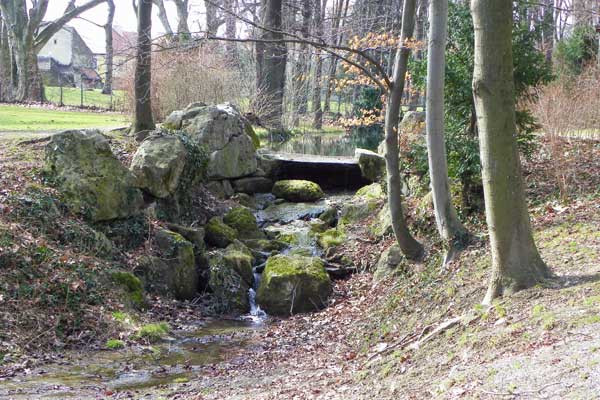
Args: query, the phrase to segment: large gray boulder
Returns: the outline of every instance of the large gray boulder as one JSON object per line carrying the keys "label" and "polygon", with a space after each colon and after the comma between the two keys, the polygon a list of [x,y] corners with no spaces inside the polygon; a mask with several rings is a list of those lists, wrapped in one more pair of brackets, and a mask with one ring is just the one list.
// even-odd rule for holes
{"label": "large gray boulder", "polygon": [[390,276],[396,276],[401,274],[406,271],[407,263],[405,258],[398,244],[393,244],[381,254],[381,256],[377,263],[375,272],[373,278],[376,283]]}
{"label": "large gray boulder", "polygon": [[96,130],[84,130],[80,131],[72,130],[53,135],[45,150],[45,169],[50,176],[55,179],[69,206],[73,211],[84,215],[94,222],[128,217],[137,214],[143,205],[143,198],[142,193],[136,186],[136,181],[133,175],[115,156],[112,152],[107,138]]}
{"label": "large gray boulder", "polygon": [[237,178],[252,175],[257,169],[257,161],[255,147],[246,131],[246,121],[236,108],[227,103],[213,106],[199,107],[193,113],[193,118],[186,119],[186,115],[182,115],[181,129],[185,132],[197,143],[203,146],[209,151],[210,157],[208,168],[208,179],[226,179]]}
{"label": "large gray boulder", "polygon": [[386,170],[386,165],[385,158],[381,155],[369,150],[357,148],[355,151],[355,158],[357,161],[361,171],[362,176],[372,182],[376,182],[385,176]]}
{"label": "large gray boulder", "polygon": [[407,111],[404,115],[400,124],[400,129],[403,134],[412,134],[420,136],[424,136],[426,131],[426,127],[425,122],[426,113],[421,111]]}
{"label": "large gray boulder", "polygon": [[138,186],[158,198],[165,198],[175,193],[181,176],[186,164],[187,154],[187,150],[178,137],[173,135],[153,135],[144,140],[134,155],[130,168],[137,179]]}

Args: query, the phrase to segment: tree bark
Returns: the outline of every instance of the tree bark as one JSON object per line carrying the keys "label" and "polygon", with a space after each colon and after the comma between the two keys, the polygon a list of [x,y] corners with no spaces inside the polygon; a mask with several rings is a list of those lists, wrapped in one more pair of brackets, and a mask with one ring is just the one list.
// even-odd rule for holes
{"label": "tree bark", "polygon": [[[299,122],[299,114],[306,114],[308,99],[307,85],[310,68],[309,63],[310,58],[308,52],[308,45],[300,42],[298,59],[295,68],[293,81],[294,109],[295,111],[292,125],[297,126]],[[309,40],[310,30],[310,24],[312,16],[311,0],[302,0],[302,19],[300,31],[302,38]]]}
{"label": "tree bark", "polygon": [[263,32],[262,38],[269,42],[264,44],[264,52],[262,62],[262,70],[259,77],[261,81],[258,86],[263,92],[265,100],[268,105],[264,118],[265,122],[273,129],[283,129],[283,99],[285,87],[285,74],[287,58],[287,50],[282,31],[282,9],[283,5],[282,0],[266,0],[266,7],[264,17],[264,26],[269,29]]}
{"label": "tree bark", "polygon": [[177,36],[180,43],[188,42],[191,38],[191,36],[188,22],[189,14],[189,0],[172,0],[175,4],[177,12],[178,21],[177,30]]}
{"label": "tree bark", "polygon": [[12,101],[13,98],[12,93],[12,60],[11,51],[8,39],[8,29],[0,12],[0,101]]}
{"label": "tree bark", "polygon": [[[341,45],[343,40],[343,33],[342,29],[345,23],[349,6],[349,0],[337,0],[334,13],[334,19],[332,23],[332,38],[336,45]],[[328,74],[323,111],[326,112],[330,112],[331,106],[331,98],[337,70],[338,60],[336,57],[331,57]]]}
{"label": "tree bark", "polygon": [[483,303],[488,304],[494,299],[537,284],[550,276],[550,271],[540,257],[533,239],[523,185],[520,161],[517,147],[516,136],[512,47],[512,2],[508,0],[473,0],[471,6],[475,36],[473,89],[480,137],[480,150],[486,211],[492,257],[492,270],[488,290]]}
{"label": "tree bark", "polygon": [[414,260],[422,258],[424,251],[423,247],[418,241],[414,239],[407,227],[402,208],[401,177],[400,179],[399,161],[398,126],[400,118],[401,104],[410,48],[404,44],[409,42],[413,35],[415,15],[415,0],[405,0],[403,8],[402,25],[401,33],[393,69],[392,85],[389,95],[385,118],[385,153],[387,176],[388,199],[392,220],[392,224],[395,236],[402,251],[407,258]]}
{"label": "tree bark", "polygon": [[107,22],[104,26],[105,34],[105,45],[106,49],[105,62],[106,73],[104,86],[102,92],[104,94],[112,94],[113,78],[113,55],[114,51],[113,46],[113,23],[115,11],[115,6],[113,0],[107,0],[108,10],[108,17]]}
{"label": "tree bark", "polygon": [[151,60],[152,40],[151,36],[152,16],[152,0],[138,0],[138,8],[137,12],[138,24],[137,55],[136,59],[135,80],[135,101],[134,120],[131,130],[132,134],[145,130],[151,130],[155,128],[151,105]]}
{"label": "tree bark", "polygon": [[[315,66],[313,86],[313,120],[312,127],[319,130],[322,129],[323,115],[321,102],[322,78],[322,70],[323,62],[321,54],[321,50],[317,48],[315,51]],[[315,37],[322,38],[324,33],[323,26],[324,13],[325,13],[327,0],[315,0],[315,15],[314,19],[315,25]]]}
{"label": "tree bark", "polygon": [[229,62],[235,65],[239,62],[239,57],[238,53],[237,44],[234,40],[236,37],[236,27],[235,4],[235,0],[224,0],[224,8],[228,11],[225,16],[225,37],[233,40],[226,42],[226,54]]}
{"label": "tree bark", "polygon": [[156,5],[158,9],[158,16],[167,36],[171,39],[173,35],[173,31],[169,21],[168,17],[164,3],[164,0],[152,0],[155,6]]}
{"label": "tree bark", "polygon": [[[421,43],[426,40],[426,12],[428,5],[428,0],[418,0],[417,15],[415,30],[415,38],[418,43]],[[409,111],[416,111],[420,101],[420,94],[419,89],[414,85],[410,85],[415,87],[409,91]],[[415,53],[414,58],[418,60],[423,60],[423,52],[420,47]]]}
{"label": "tree bark", "polygon": [[445,50],[447,35],[448,0],[430,0],[429,15],[430,21],[429,28],[427,86],[428,95],[426,99],[426,124],[429,170],[436,222],[439,234],[449,247],[444,263],[450,262],[457,251],[463,247],[467,236],[467,231],[459,220],[451,198],[448,179],[447,159],[444,135],[444,87],[445,65]]}

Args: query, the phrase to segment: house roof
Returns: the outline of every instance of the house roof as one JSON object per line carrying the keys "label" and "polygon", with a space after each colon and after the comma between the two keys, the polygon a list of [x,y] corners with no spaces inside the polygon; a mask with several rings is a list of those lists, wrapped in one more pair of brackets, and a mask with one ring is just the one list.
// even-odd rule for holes
{"label": "house roof", "polygon": [[124,31],[119,27],[113,27],[113,51],[114,55],[131,56],[135,55],[136,51],[137,39],[137,33],[135,32]]}

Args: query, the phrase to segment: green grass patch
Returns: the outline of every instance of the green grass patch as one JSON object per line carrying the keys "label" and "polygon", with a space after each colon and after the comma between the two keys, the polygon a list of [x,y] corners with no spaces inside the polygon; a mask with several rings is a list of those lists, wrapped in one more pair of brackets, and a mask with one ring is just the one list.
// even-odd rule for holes
{"label": "green grass patch", "polygon": [[[110,95],[102,94],[101,89],[95,89],[91,90],[83,90],[83,106],[90,107],[95,107],[107,109],[122,109],[123,105],[125,102],[125,92],[120,90],[113,90],[112,100]],[[63,87],[63,104],[71,106],[81,106],[81,89],[73,87]],[[48,102],[59,105],[60,101],[60,87],[53,87],[47,86],[44,88],[46,97]]]}
{"label": "green grass patch", "polygon": [[12,105],[0,105],[0,132],[4,131],[13,132],[28,132],[51,131],[71,129],[119,127],[129,124],[129,118],[121,114],[105,112],[88,112],[52,110],[41,108],[34,108]]}
{"label": "green grass patch", "polygon": [[110,339],[106,341],[105,345],[107,349],[114,350],[121,349],[125,347],[125,343],[121,340],[117,339]]}
{"label": "green grass patch", "polygon": [[141,327],[136,335],[137,338],[145,339],[150,342],[156,342],[160,340],[168,334],[170,330],[168,323],[164,322],[159,322],[161,323],[148,324]]}

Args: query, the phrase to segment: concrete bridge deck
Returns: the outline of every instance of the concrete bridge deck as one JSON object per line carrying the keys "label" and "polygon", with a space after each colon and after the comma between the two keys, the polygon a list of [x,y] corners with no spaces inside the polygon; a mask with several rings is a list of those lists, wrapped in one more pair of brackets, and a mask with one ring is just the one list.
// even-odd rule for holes
{"label": "concrete bridge deck", "polygon": [[372,182],[365,179],[362,175],[358,162],[354,157],[348,156],[323,156],[289,153],[266,152],[262,153],[265,157],[277,161],[278,166],[274,177],[277,179],[303,179],[315,182],[325,189],[356,189]]}

